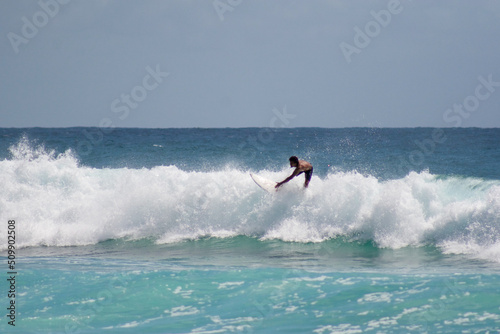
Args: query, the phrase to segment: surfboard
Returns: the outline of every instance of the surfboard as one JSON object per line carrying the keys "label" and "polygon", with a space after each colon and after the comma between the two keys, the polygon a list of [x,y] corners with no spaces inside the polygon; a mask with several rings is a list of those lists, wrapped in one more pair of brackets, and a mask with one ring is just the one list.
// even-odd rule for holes
{"label": "surfboard", "polygon": [[277,183],[271,180],[265,178],[261,176],[250,173],[250,175],[253,180],[258,186],[264,190],[269,193],[275,193],[277,189],[275,187]]}

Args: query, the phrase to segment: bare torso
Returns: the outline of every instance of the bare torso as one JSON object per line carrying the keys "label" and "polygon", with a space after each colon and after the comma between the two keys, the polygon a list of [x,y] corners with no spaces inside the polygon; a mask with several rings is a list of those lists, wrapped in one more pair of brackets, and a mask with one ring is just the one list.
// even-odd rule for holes
{"label": "bare torso", "polygon": [[298,160],[298,164],[296,163],[290,162],[290,166],[295,168],[295,169],[292,174],[283,181],[276,184],[276,188],[280,187],[283,184],[289,181],[296,176],[304,172],[306,176],[305,180],[304,187],[307,187],[311,178],[313,166],[308,162],[303,160]]}
{"label": "bare torso", "polygon": [[294,172],[295,175],[298,175],[299,173],[307,171],[312,169],[313,168],[311,164],[308,162],[303,160],[299,160],[299,163]]}

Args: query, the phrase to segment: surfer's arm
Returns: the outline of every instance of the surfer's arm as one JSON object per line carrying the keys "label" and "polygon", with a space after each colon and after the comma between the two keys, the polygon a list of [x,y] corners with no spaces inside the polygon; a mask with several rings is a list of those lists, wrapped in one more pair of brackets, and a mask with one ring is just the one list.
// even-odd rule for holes
{"label": "surfer's arm", "polygon": [[278,182],[275,187],[276,188],[277,188],[286,183],[292,179],[297,175],[300,173],[299,168],[296,168],[292,174],[284,180],[282,182]]}

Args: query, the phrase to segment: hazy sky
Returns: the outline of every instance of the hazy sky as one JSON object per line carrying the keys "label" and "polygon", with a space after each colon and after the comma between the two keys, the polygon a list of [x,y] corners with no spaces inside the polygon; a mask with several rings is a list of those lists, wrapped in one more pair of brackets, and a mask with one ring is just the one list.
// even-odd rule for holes
{"label": "hazy sky", "polygon": [[0,127],[56,127],[79,126],[154,127],[191,127],[310,126],[333,127],[374,126],[380,127],[455,126],[500,127],[500,1],[338,0],[323,1],[261,0],[171,1],[155,0],[42,0],[38,1],[0,0]]}

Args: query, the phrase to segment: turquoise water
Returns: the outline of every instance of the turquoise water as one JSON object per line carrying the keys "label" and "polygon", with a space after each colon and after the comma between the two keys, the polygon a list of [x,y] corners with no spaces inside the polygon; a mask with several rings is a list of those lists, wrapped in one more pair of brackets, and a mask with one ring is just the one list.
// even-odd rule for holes
{"label": "turquoise water", "polygon": [[[9,220],[16,221],[16,327],[9,325],[7,316],[0,323],[1,333],[359,333],[497,333],[500,329],[500,168],[500,129],[341,129],[118,129],[100,136],[98,128],[34,129],[0,129],[0,220],[0,248],[3,253],[2,305],[7,315],[8,297],[7,233]],[[271,196],[257,187],[247,174],[251,172],[279,181],[292,173],[287,160],[292,153],[314,164],[314,173],[309,189],[302,189],[303,177],[292,180],[277,195]]]}

